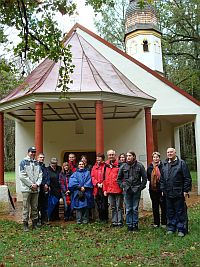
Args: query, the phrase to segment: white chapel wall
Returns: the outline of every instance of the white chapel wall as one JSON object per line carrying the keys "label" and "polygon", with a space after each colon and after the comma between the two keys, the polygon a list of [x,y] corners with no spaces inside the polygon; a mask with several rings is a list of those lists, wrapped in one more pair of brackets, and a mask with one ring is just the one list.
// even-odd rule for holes
{"label": "white chapel wall", "polygon": [[16,185],[17,199],[18,201],[22,200],[22,196],[20,192],[21,192],[19,177],[18,172],[19,174],[19,164],[22,159],[26,156],[27,152],[27,150],[29,147],[34,145],[34,124],[32,123],[15,122],[15,169]]}
{"label": "white chapel wall", "polygon": [[173,147],[174,145],[174,129],[171,123],[170,123],[166,120],[162,119],[160,122],[160,128],[158,132],[158,145],[159,151],[161,155],[161,158],[162,160],[166,158],[166,152],[168,147]]}
{"label": "white chapel wall", "polygon": [[167,115],[182,114],[180,115],[189,114],[199,114],[199,106],[194,103],[178,92],[173,89],[168,85],[163,82],[144,69],[118,53],[109,47],[83,31],[79,30],[77,31],[90,43],[92,43],[95,48],[116,67],[129,79],[137,86],[146,93],[157,99],[153,106],[152,111],[152,115]]}
{"label": "white chapel wall", "polygon": [[[60,165],[62,162],[62,152],[71,150],[78,151],[95,151],[96,146],[95,135],[95,121],[83,121],[84,134],[75,134],[75,122],[44,122],[44,136],[43,140],[46,166],[48,165],[51,157],[54,156],[58,158]],[[111,148],[116,150],[117,154],[128,151],[129,149],[134,150],[139,161],[146,165],[146,148],[145,127],[145,123],[143,113],[137,119],[111,120],[104,120],[104,130],[105,134],[104,138],[105,142],[105,152]],[[20,193],[20,187],[18,175],[18,167],[21,160],[26,156],[28,147],[34,145],[34,123],[26,123],[16,122],[16,187],[17,193]],[[20,200],[20,194],[18,194],[18,200]]]}

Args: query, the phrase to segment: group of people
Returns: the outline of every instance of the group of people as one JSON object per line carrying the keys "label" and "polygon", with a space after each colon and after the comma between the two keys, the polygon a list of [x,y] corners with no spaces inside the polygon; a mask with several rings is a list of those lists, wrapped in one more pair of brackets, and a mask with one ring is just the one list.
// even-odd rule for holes
{"label": "group of people", "polygon": [[187,213],[185,199],[191,189],[191,176],[185,161],[178,158],[174,148],[167,148],[167,158],[162,164],[159,152],[153,152],[152,157],[152,162],[148,167],[146,171],[142,163],[137,161],[135,152],[129,150],[126,154],[122,153],[117,157],[116,152],[111,149],[107,151],[107,161],[102,153],[96,154],[96,163],[92,166],[88,164],[85,154],[77,164],[75,154],[71,153],[68,157],[68,161],[63,163],[62,167],[58,166],[58,162],[56,158],[51,158],[49,166],[44,166],[44,153],[39,153],[36,160],[36,151],[35,147],[29,147],[27,156],[21,161],[20,165],[19,176],[21,181],[23,200],[23,222],[24,232],[29,230],[28,222],[30,217],[32,221],[32,228],[34,229],[38,227],[39,218],[41,224],[45,224],[50,220],[59,220],[59,208],[60,198],[63,198],[64,208],[64,221],[72,220],[75,212],[77,224],[88,224],[92,209],[96,208],[98,212],[98,220],[102,222],[108,222],[109,216],[108,209],[110,205],[111,213],[111,227],[123,227],[124,209],[126,213],[126,222],[128,231],[138,231],[138,213],[141,195],[142,190],[146,187],[147,179],[149,180],[149,191],[152,204],[154,227],[167,227],[167,234],[172,234],[178,231],[178,236],[183,237],[187,232]]}

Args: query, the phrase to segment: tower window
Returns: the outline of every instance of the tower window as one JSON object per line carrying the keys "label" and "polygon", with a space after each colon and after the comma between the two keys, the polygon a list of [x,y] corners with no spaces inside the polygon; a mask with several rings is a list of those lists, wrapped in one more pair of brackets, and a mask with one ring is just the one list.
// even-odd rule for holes
{"label": "tower window", "polygon": [[149,41],[145,40],[143,42],[143,51],[145,52],[149,52],[148,42]]}
{"label": "tower window", "polygon": [[137,53],[137,43],[135,41],[131,41],[128,48],[129,54],[132,56]]}

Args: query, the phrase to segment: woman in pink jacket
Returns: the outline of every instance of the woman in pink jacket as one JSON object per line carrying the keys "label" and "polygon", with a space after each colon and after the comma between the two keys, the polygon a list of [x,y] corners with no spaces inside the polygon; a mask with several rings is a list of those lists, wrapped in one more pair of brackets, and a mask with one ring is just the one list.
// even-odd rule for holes
{"label": "woman in pink jacket", "polygon": [[108,196],[108,200],[111,207],[112,213],[112,227],[123,226],[123,197],[122,190],[119,186],[117,182],[117,180],[119,169],[119,163],[117,159],[116,158],[116,154],[114,150],[108,150],[107,153],[108,159],[105,163],[105,178],[103,183],[103,187],[104,195]]}
{"label": "woman in pink jacket", "polygon": [[99,220],[102,222],[107,222],[108,220],[108,197],[106,196],[104,196],[103,189],[104,172],[105,166],[105,161],[104,163],[105,157],[103,153],[98,153],[96,156],[96,162],[92,169],[91,173],[93,186],[94,186],[93,192],[99,215]]}

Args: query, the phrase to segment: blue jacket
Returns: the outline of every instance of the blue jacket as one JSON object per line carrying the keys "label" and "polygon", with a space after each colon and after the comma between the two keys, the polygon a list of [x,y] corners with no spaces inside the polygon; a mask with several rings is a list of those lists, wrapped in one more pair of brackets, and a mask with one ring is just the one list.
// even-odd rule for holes
{"label": "blue jacket", "polygon": [[187,165],[184,160],[182,160],[177,157],[177,159],[171,163],[168,163],[168,159],[165,160],[163,164],[162,172],[160,182],[160,187],[167,197],[173,198],[178,197],[182,197],[184,192],[188,192],[191,191],[192,181],[190,173]]}
{"label": "blue jacket", "polygon": [[[69,189],[72,195],[71,196],[71,202],[72,208],[78,209],[85,208],[92,208],[94,205],[93,190],[93,186],[91,176],[89,171],[85,169],[82,170],[78,169],[77,170],[77,171],[72,174],[69,180]],[[85,191],[82,197],[79,196],[83,193],[80,193],[81,186],[85,188]]]}
{"label": "blue jacket", "polygon": [[50,176],[48,170],[48,169],[45,165],[44,163],[40,163],[39,161],[39,166],[41,167],[42,173],[42,181],[41,185],[45,186],[43,185],[47,184],[49,187],[50,183]]}

